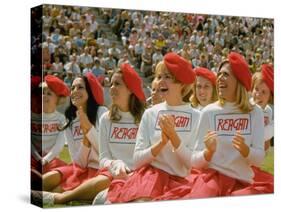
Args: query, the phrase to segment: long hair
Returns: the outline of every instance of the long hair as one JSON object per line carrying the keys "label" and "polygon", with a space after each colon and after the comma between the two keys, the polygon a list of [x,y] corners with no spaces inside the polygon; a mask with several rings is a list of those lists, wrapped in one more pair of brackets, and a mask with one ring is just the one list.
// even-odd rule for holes
{"label": "long hair", "polygon": [[[249,100],[249,94],[246,89],[240,82],[236,77],[237,83],[236,92],[236,96],[235,105],[240,109],[242,113],[248,113],[252,111],[253,109],[253,104],[252,106]],[[218,95],[218,101],[221,106],[222,106],[225,104],[225,100],[221,98]],[[229,61],[225,60],[220,65],[218,71],[220,71],[220,70],[224,64],[229,63]],[[216,88],[218,94],[218,86]],[[219,80],[219,78],[216,79]],[[216,84],[218,85],[218,83]]]}
{"label": "long hair", "polygon": [[[130,96],[128,104],[129,104],[129,111],[132,115],[134,117],[135,123],[136,124],[140,123],[141,119],[146,107],[146,103],[141,101],[132,93]],[[109,116],[111,121],[116,122],[120,121],[122,117],[121,116],[118,111],[118,106],[114,104],[112,104],[109,109]],[[119,70],[115,73],[119,73],[122,74],[122,72],[123,71]]]}
{"label": "long hair", "polygon": [[[94,98],[91,91],[88,80],[87,79],[84,75],[83,77],[80,77],[84,80],[86,89],[88,95],[88,99],[86,103],[86,113],[88,118],[91,123],[91,124],[95,126],[96,121],[97,117],[97,113],[99,105]],[[68,128],[67,127],[72,125],[73,121],[76,117],[76,113],[77,109],[72,103],[72,101],[70,101],[70,106],[66,109],[65,114],[66,119],[68,120],[67,124],[62,128],[64,129]]]}

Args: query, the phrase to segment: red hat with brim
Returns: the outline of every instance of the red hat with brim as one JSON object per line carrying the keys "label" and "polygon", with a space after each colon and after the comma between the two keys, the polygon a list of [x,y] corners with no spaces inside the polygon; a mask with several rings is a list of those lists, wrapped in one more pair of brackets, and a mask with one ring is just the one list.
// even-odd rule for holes
{"label": "red hat with brim", "polygon": [[262,77],[264,81],[269,88],[273,95],[274,93],[274,71],[272,66],[268,64],[263,64],[261,69]]}
{"label": "red hat with brim", "polygon": [[193,71],[191,63],[190,63],[182,57],[176,54],[176,53],[170,52],[172,53],[167,53],[164,57],[164,63],[169,71],[174,75],[177,80],[185,84],[190,84],[194,82],[196,76],[194,71]]}
{"label": "red hat with brim", "polygon": [[45,76],[44,80],[47,84],[50,89],[58,96],[62,96],[65,97],[70,95],[70,89],[68,87],[62,80],[55,76],[51,75],[46,75],[48,76]]}
{"label": "red hat with brim", "polygon": [[99,105],[103,105],[104,103],[104,99],[103,88],[99,81],[98,80],[92,73],[89,72],[85,74],[85,76],[87,79],[93,96],[96,101]]}
{"label": "red hat with brim", "polygon": [[213,86],[216,86],[216,77],[215,73],[206,68],[200,67],[196,68],[195,69],[196,76],[200,76],[205,78],[211,82]]}
{"label": "red hat with brim", "polygon": [[248,91],[252,90],[251,89],[251,86],[252,78],[250,70],[248,65],[244,57],[238,53],[234,52],[231,52],[228,56],[228,60],[230,64],[232,71],[235,76],[242,84],[246,89]]}
{"label": "red hat with brim", "polygon": [[129,89],[139,100],[144,102],[146,99],[145,95],[142,88],[142,80],[134,69],[128,63],[124,63],[120,65],[121,70],[123,75],[123,79],[126,85]]}

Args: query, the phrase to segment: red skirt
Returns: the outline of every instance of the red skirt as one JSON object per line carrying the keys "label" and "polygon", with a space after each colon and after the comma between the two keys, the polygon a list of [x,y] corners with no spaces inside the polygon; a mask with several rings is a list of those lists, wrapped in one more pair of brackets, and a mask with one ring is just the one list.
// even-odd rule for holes
{"label": "red skirt", "polygon": [[251,184],[243,181],[226,176],[215,170],[208,168],[210,169],[205,169],[201,171],[201,173],[197,175],[196,179],[190,192],[188,192],[180,199],[199,198],[215,197],[222,196],[230,196],[247,195],[258,194],[273,193],[273,178],[267,178],[266,180],[260,177],[254,177],[254,183]]}
{"label": "red skirt", "polygon": [[68,165],[54,169],[59,172],[62,176],[60,185],[63,190],[66,191],[72,190],[80,185],[84,182],[90,179],[99,175],[103,175],[108,177],[111,181],[112,180],[112,176],[111,174],[106,168],[102,169],[96,169],[88,167],[87,168],[83,168],[78,165],[78,164],[73,163]]}
{"label": "red skirt", "polygon": [[41,163],[39,162],[41,161],[37,161],[34,157],[31,157],[31,168],[36,170],[40,173],[44,174],[55,169],[59,167],[65,166],[68,164],[63,161],[57,158],[55,158],[47,164],[42,167]]}
{"label": "red skirt", "polygon": [[177,198],[180,194],[179,195],[180,190],[175,189],[185,184],[187,186],[193,184],[185,178],[180,177],[171,175],[164,171],[148,165],[141,168],[135,171],[129,178],[125,180],[121,179],[117,179],[113,180],[109,188],[108,195],[108,200],[112,203],[116,203],[129,202],[137,199],[144,198],[148,198],[154,200],[163,199]]}

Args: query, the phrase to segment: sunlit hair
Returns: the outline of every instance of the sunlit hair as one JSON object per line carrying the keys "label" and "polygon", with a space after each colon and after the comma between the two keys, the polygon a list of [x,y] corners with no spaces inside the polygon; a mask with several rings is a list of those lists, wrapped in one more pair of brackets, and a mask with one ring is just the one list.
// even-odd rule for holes
{"label": "sunlit hair", "polygon": [[[264,82],[262,75],[262,73],[260,72],[256,72],[252,77],[252,84],[251,89],[252,93],[255,87],[256,86],[261,83]],[[274,104],[274,100],[272,92],[270,92],[270,97],[268,103],[269,104]]]}
{"label": "sunlit hair", "polygon": [[[67,101],[67,97],[61,96],[56,96],[58,97],[57,102],[56,106],[57,105],[58,106],[63,104]],[[46,82],[42,82],[41,87],[42,87],[42,91],[43,93],[45,89],[49,88],[51,90],[48,86]]]}
{"label": "sunlit hair", "polygon": [[[253,104],[252,106],[249,100],[249,94],[246,89],[240,82],[241,81],[237,80],[236,94],[236,98],[235,105],[240,109],[242,113],[248,113],[252,111],[253,109]],[[229,64],[229,62],[227,59],[220,64],[218,71],[218,73],[225,64]],[[222,106],[225,104],[225,100],[218,95],[218,100],[220,105]],[[216,88],[218,94],[218,84],[219,76],[217,79],[217,86]]]}
{"label": "sunlit hair", "polygon": [[155,69],[155,77],[161,73],[162,72],[167,72],[171,74],[172,79],[174,83],[178,83],[184,85],[181,91],[182,98],[184,102],[189,102],[189,98],[191,94],[192,90],[192,85],[194,84],[184,84],[177,80],[173,74],[169,70],[166,66],[164,62],[165,61],[160,61],[157,65]]}
{"label": "sunlit hair", "polygon": [[[192,93],[189,99],[193,108],[194,106],[195,108],[199,106],[200,104],[200,103],[197,97],[196,96],[196,79],[195,81],[192,88]],[[212,87],[213,89],[211,98],[210,103],[212,103],[216,101],[217,101],[218,97],[217,96],[217,92],[216,88],[212,83]]]}
{"label": "sunlit hair", "polygon": [[[129,98],[129,102],[128,103],[129,107],[129,111],[132,115],[134,117],[135,123],[135,124],[139,124],[146,107],[146,103],[141,101],[132,93]],[[119,113],[118,106],[114,104],[112,104],[109,109],[109,115],[110,119],[112,122],[116,122],[120,121],[122,117],[121,116]],[[122,72],[119,68],[112,76],[115,74],[120,74],[123,76]]]}

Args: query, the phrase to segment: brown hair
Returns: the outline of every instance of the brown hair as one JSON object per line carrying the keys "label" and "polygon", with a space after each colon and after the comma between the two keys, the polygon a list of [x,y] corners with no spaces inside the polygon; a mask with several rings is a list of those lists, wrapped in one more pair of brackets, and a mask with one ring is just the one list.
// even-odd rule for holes
{"label": "brown hair", "polygon": [[[241,84],[239,80],[237,80],[236,97],[235,105],[244,113],[248,113],[252,111],[253,109],[253,104],[252,106],[249,100],[249,95],[245,87]],[[223,66],[224,65],[228,63],[229,65],[229,61],[228,60],[224,60],[220,65],[218,71],[218,73]],[[225,104],[225,100],[221,98],[218,95],[218,100],[220,105],[222,106]],[[219,76],[217,79],[218,82],[219,78]],[[218,87],[217,88],[217,94],[218,92]],[[218,83],[216,84],[218,85]]]}
{"label": "brown hair", "polygon": [[[136,124],[140,123],[141,119],[146,107],[146,103],[141,101],[137,98],[135,94],[132,93],[130,96],[129,101],[129,111],[132,115],[134,117],[135,123]],[[111,121],[114,122],[118,122],[122,118],[118,111],[118,106],[114,104],[112,104],[109,109],[109,116]],[[112,76],[115,74],[122,74],[122,72],[119,68]]]}

